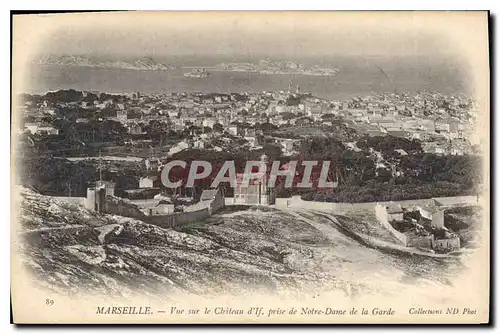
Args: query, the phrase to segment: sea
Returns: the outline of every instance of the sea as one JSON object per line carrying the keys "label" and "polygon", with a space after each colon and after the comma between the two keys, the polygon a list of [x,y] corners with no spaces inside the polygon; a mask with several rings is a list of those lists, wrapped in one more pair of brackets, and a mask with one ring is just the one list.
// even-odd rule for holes
{"label": "sea", "polygon": [[319,76],[276,74],[262,74],[246,72],[223,72],[213,71],[211,76],[204,78],[194,78],[184,77],[184,73],[192,70],[189,66],[212,66],[221,62],[236,61],[248,61],[255,62],[259,59],[240,59],[193,57],[170,59],[161,59],[165,63],[177,65],[176,69],[161,71],[155,71],[120,69],[110,69],[54,65],[30,65],[23,89],[25,93],[40,94],[61,89],[69,89],[115,93],[126,93],[139,92],[147,94],[154,93],[183,92],[217,92],[221,93],[240,92],[253,92],[285,90],[291,85],[294,91],[298,85],[301,92],[310,92],[316,96],[332,100],[348,100],[354,97],[386,93],[408,93],[422,91],[433,91],[445,94],[469,94],[470,88],[468,84],[470,76],[467,67],[459,58],[443,56],[435,57],[414,56],[400,57],[329,57],[300,59],[296,61],[306,65],[334,66],[340,70],[335,76]]}

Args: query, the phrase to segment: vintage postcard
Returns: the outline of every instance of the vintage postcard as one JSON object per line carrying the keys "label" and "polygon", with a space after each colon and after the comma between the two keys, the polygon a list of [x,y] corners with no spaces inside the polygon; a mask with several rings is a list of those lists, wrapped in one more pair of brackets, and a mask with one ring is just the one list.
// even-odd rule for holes
{"label": "vintage postcard", "polygon": [[197,12],[154,11],[13,15],[12,83],[11,290],[14,323],[330,323],[459,323],[482,324],[489,322],[490,274],[490,102],[488,26],[488,11],[305,12]]}

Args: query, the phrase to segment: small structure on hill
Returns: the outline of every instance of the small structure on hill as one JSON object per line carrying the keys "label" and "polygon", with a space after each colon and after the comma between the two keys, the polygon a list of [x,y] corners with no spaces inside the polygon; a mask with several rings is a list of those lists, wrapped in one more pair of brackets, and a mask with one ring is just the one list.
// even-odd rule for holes
{"label": "small structure on hill", "polygon": [[187,212],[190,212],[207,209],[211,215],[225,206],[225,202],[224,197],[220,189],[209,189],[203,191],[200,197],[200,201],[197,203],[186,207],[183,209]]}
{"label": "small structure on hill", "polygon": [[431,201],[424,205],[419,206],[418,209],[422,217],[431,220],[431,224],[437,228],[440,229],[444,228],[444,209],[436,200],[432,199]]}
{"label": "small structure on hill", "polygon": [[151,188],[158,187],[160,182],[160,174],[155,171],[151,171],[153,172],[149,172],[145,175],[139,179],[139,188]]}
{"label": "small structure on hill", "polygon": [[[275,193],[273,187],[268,187],[269,173],[264,173],[261,178],[256,179],[252,178],[250,174],[238,173],[236,176],[236,186],[234,189],[234,193],[233,204],[262,205],[267,205],[274,204],[275,200]],[[268,157],[265,155],[261,155],[261,164],[268,165]],[[248,181],[248,185],[244,183],[245,177]],[[260,170],[264,170],[263,166]]]}
{"label": "small structure on hill", "polygon": [[106,196],[114,196],[115,185],[113,182],[100,180],[96,182],[95,187],[91,187],[87,188],[87,196],[84,203],[85,208],[92,211],[98,212],[102,212],[105,210]]}
{"label": "small structure on hill", "polygon": [[399,204],[389,203],[378,203],[375,207],[375,213],[378,220],[385,228],[405,246],[410,247],[415,247],[445,252],[460,248],[460,239],[458,235],[448,230],[444,225],[444,209],[436,200],[432,199],[426,203],[417,206],[415,211],[404,211]]}
{"label": "small structure on hill", "polygon": [[386,206],[386,210],[387,220],[390,221],[402,221],[404,212],[402,208],[399,204],[390,204]]}

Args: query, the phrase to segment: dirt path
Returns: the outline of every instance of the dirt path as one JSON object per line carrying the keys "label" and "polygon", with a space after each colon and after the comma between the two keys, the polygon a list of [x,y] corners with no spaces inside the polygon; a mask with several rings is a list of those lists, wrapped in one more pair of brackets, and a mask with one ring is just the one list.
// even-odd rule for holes
{"label": "dirt path", "polygon": [[68,225],[53,227],[44,227],[31,230],[27,231],[23,231],[21,234],[39,233],[42,232],[58,230],[66,230],[88,227],[90,226],[84,225],[76,224],[74,225]]}
{"label": "dirt path", "polygon": [[[334,224],[338,230],[336,233],[340,232],[365,246],[373,248],[379,248],[383,250],[402,252],[415,255],[419,255],[437,258],[456,258],[456,255],[439,254],[423,251],[412,247],[408,247],[389,242],[367,235],[354,232],[342,226],[339,222],[336,217],[328,213],[317,210],[309,210],[301,209],[293,213],[294,216],[304,219],[298,212],[307,212],[321,216]],[[317,223],[307,218],[307,222],[317,228],[325,234],[328,238],[332,232],[333,228],[329,228],[323,224]]]}

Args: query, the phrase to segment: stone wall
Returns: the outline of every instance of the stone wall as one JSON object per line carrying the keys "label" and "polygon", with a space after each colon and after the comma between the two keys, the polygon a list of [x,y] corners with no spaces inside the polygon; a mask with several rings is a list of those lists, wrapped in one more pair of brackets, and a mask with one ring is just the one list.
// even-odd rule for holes
{"label": "stone wall", "polygon": [[433,235],[428,235],[426,236],[408,236],[407,239],[407,246],[410,247],[432,248],[433,248],[433,243],[434,239]]}
{"label": "stone wall", "polygon": [[210,204],[210,210],[211,214],[216,212],[225,207],[225,199],[220,193],[216,195],[214,199]]}
{"label": "stone wall", "polygon": [[398,231],[392,226],[388,220],[387,210],[386,209],[386,205],[384,204],[378,204],[380,205],[375,205],[375,214],[377,218],[377,219],[383,227],[387,229],[395,238],[399,240],[402,245],[407,246],[408,246],[408,242],[407,237],[406,235]]}
{"label": "stone wall", "polygon": [[184,226],[188,224],[201,220],[210,216],[209,208],[206,208],[201,210],[189,212],[176,213],[168,215],[158,216],[149,216],[143,219],[145,221],[152,224],[165,228],[176,228]]}
{"label": "stone wall", "polygon": [[437,250],[452,250],[459,249],[460,247],[460,240],[458,236],[456,236],[452,238],[443,239],[439,239],[433,240],[433,248]]}
{"label": "stone wall", "polygon": [[287,198],[276,198],[276,208],[284,209],[287,208],[300,208],[309,209],[326,210],[339,212],[372,211],[378,203],[385,205],[392,204],[398,204],[405,208],[410,208],[425,205],[432,201],[436,200],[451,206],[460,205],[472,205],[477,203],[477,199],[476,196],[443,197],[430,199],[421,199],[397,201],[377,202],[355,203],[340,203],[326,202],[306,201],[302,200],[300,196],[294,196]]}
{"label": "stone wall", "polygon": [[127,200],[112,196],[107,196],[106,199],[103,212],[104,213],[112,214],[122,216],[143,220],[146,216],[136,205],[131,202]]}
{"label": "stone wall", "polygon": [[134,204],[124,199],[108,196],[106,199],[105,209],[103,213],[111,214],[134,218],[152,224],[165,228],[170,228],[181,227],[191,223],[199,221],[208,217],[220,209],[224,206],[224,200],[222,197],[206,202],[200,210],[185,212],[181,212],[163,215],[156,215],[152,216],[146,215]]}

